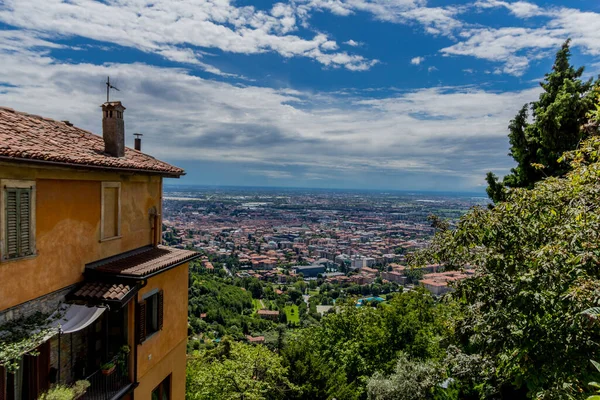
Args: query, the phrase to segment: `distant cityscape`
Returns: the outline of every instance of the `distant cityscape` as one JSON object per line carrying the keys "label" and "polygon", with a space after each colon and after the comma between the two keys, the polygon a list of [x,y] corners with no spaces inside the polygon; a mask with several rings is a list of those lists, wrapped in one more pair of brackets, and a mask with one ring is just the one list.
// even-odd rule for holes
{"label": "distant cityscape", "polygon": [[[233,188],[216,188],[175,186],[165,188],[163,212],[164,239],[167,244],[182,248],[194,248],[204,252],[203,267],[211,271],[214,267],[208,255],[235,261],[226,272],[241,277],[253,277],[281,284],[299,276],[307,280],[320,278],[329,283],[369,285],[378,278],[401,285],[414,282],[407,278],[406,254],[427,245],[434,231],[427,217],[433,214],[448,221],[452,224],[473,206],[487,206],[487,198],[474,195],[361,191],[329,191],[317,189]],[[423,268],[418,280],[434,294],[444,294],[448,289],[447,282],[465,277],[464,273],[439,271],[439,265],[428,265]]]}

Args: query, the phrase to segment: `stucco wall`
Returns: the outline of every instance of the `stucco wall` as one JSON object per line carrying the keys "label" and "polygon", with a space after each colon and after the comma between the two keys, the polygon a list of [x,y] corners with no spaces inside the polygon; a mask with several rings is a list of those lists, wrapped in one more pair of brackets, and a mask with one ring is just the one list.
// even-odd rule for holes
{"label": "stucco wall", "polygon": [[[82,274],[85,264],[146,245],[151,243],[151,224],[148,212],[153,205],[160,211],[161,197],[161,177],[140,175],[122,175],[114,173],[88,172],[54,168],[33,168],[22,165],[16,166],[0,162],[0,179],[36,180],[36,240],[37,256],[28,259],[0,262],[0,311],[78,282],[83,278]],[[102,181],[121,182],[121,238],[100,243],[101,187]]]}
{"label": "stucco wall", "polygon": [[183,340],[169,353],[163,359],[160,364],[156,365],[148,371],[142,380],[140,380],[139,385],[134,392],[134,399],[151,399],[151,392],[171,373],[171,395],[170,399],[175,400],[185,400],[186,370],[186,340]]}
{"label": "stucco wall", "polygon": [[[185,381],[187,326],[188,289],[188,262],[182,265],[149,279],[146,286],[140,290],[137,298],[139,302],[145,294],[155,289],[163,290],[164,301],[164,316],[163,329],[150,337],[138,347],[138,380],[141,388],[145,388],[151,391],[172,371],[173,375],[172,380],[173,390],[181,387],[181,397],[173,395],[173,399],[184,399]],[[138,391],[136,390],[136,398],[150,398],[147,396],[137,397]],[[139,393],[149,393],[144,390]]]}

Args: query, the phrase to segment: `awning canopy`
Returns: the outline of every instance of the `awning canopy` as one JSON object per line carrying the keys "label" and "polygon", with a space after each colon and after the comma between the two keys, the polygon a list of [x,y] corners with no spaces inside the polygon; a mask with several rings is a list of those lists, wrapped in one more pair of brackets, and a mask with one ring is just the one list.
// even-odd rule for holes
{"label": "awning canopy", "polygon": [[56,328],[60,333],[65,334],[79,331],[87,327],[95,321],[106,311],[107,307],[99,307],[71,304],[66,306],[66,308],[61,311],[61,317],[52,322],[52,326]]}

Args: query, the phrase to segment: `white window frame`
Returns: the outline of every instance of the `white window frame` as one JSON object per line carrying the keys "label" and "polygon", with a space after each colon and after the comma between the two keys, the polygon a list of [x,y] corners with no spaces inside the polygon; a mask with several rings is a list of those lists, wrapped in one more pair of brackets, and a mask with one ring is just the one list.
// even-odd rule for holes
{"label": "white window frame", "polygon": [[[0,179],[0,262],[9,262],[34,257],[37,255],[36,239],[36,181],[30,180]],[[7,259],[5,254],[6,234],[5,220],[6,218],[6,198],[5,189],[31,189],[30,229],[31,235],[31,248],[33,249],[32,254],[25,256]]]}
{"label": "white window frame", "polygon": [[[102,182],[101,189],[101,210],[100,233],[100,242],[108,241],[122,238],[121,237],[121,182]],[[117,212],[118,216],[117,229],[117,235],[112,237],[105,237],[104,228],[105,199],[105,188],[118,188],[118,208]]]}

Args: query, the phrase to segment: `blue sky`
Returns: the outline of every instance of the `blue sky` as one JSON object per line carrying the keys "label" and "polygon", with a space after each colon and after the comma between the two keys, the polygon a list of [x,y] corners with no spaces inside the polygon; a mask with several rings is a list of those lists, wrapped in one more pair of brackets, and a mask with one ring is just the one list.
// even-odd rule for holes
{"label": "blue sky", "polygon": [[586,77],[600,73],[600,2],[593,0],[520,1],[488,0],[294,0],[278,2],[263,0],[0,0],[0,105],[73,123],[101,134],[101,115],[98,107],[106,98],[103,84],[108,74],[121,91],[112,95],[125,103],[127,140],[131,146],[134,131],[143,133],[144,152],[186,168],[187,175],[175,184],[191,184],[456,191],[483,190],[485,173],[491,170],[503,176],[514,164],[508,156],[507,126],[520,107],[540,95],[538,82],[550,68],[556,51],[567,37],[572,37],[573,64],[586,66]]}

